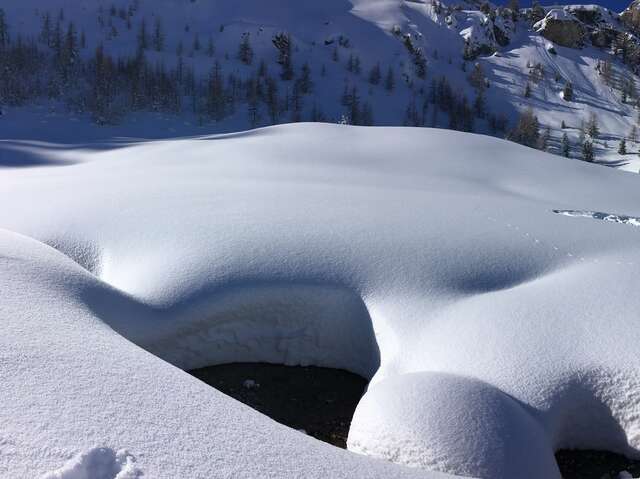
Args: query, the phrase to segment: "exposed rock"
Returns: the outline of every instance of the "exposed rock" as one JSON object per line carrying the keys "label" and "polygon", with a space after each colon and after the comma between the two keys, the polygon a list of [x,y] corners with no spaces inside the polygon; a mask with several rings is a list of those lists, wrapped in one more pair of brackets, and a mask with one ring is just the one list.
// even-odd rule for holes
{"label": "exposed rock", "polygon": [[586,31],[582,23],[572,14],[565,9],[557,8],[552,8],[543,19],[534,24],[534,29],[545,38],[559,45],[572,48],[580,48],[584,43]]}

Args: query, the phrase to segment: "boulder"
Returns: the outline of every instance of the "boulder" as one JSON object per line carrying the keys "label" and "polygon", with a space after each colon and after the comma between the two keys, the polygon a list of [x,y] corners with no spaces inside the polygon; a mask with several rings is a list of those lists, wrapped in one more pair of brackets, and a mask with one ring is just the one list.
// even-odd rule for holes
{"label": "boulder", "polygon": [[563,9],[559,8],[550,9],[545,18],[534,24],[534,28],[540,35],[558,45],[573,48],[579,48],[583,46],[586,32],[582,23],[575,16]]}

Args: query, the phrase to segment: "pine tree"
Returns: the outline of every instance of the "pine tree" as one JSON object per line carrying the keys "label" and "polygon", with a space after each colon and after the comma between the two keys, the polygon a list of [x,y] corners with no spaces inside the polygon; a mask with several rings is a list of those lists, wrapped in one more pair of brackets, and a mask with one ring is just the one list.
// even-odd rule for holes
{"label": "pine tree", "polygon": [[50,47],[52,46],[52,42],[51,19],[49,12],[46,12],[43,17],[41,29],[40,34],[40,41],[47,46]]}
{"label": "pine tree", "polygon": [[595,158],[593,146],[591,139],[586,139],[582,144],[582,160],[588,162],[593,162]]}
{"label": "pine tree", "polygon": [[629,137],[630,141],[635,142],[633,143],[637,142],[638,136],[637,132],[637,128],[634,124],[631,128],[629,135]]}
{"label": "pine tree", "polygon": [[7,23],[4,9],[0,8],[0,51],[8,47],[9,41],[8,27]]}
{"label": "pine tree", "polygon": [[540,137],[539,128],[539,123],[531,108],[520,114],[516,126],[508,135],[508,139],[534,148],[538,147],[538,142]]}
{"label": "pine tree", "polygon": [[201,49],[201,44],[200,40],[199,33],[195,33],[194,37],[193,46],[193,51],[196,52],[200,51]]}
{"label": "pine tree", "polygon": [[267,80],[267,85],[266,98],[267,108],[270,116],[270,120],[272,124],[277,124],[279,119],[279,102],[278,85],[274,79],[269,77]]}
{"label": "pine tree", "polygon": [[473,108],[476,116],[481,119],[485,118],[486,112],[486,102],[483,91],[479,90],[477,93],[474,103]]}
{"label": "pine tree", "polygon": [[480,91],[485,89],[486,85],[486,78],[484,72],[480,63],[476,63],[473,69],[468,78],[470,83],[476,90]]}
{"label": "pine tree", "polygon": [[239,46],[238,55],[239,60],[246,65],[251,65],[253,61],[254,54],[253,49],[250,42],[249,33],[243,34],[241,42]]}
{"label": "pine tree", "polygon": [[278,51],[278,58],[277,62],[280,64],[282,69],[281,74],[281,78],[286,81],[291,80],[294,76],[292,61],[292,41],[291,36],[287,33],[279,33],[274,36],[272,42]]}
{"label": "pine tree", "polygon": [[530,98],[531,96],[531,87],[530,83],[527,82],[525,88],[524,93],[524,97],[526,98]]}
{"label": "pine tree", "polygon": [[597,116],[593,112],[590,116],[589,120],[586,125],[586,129],[585,133],[589,135],[592,139],[596,139],[600,133]]}
{"label": "pine tree", "polygon": [[373,85],[377,85],[380,83],[381,79],[381,71],[380,64],[376,63],[372,68],[369,74],[369,83]]}
{"label": "pine tree", "polygon": [[360,99],[357,88],[354,86],[350,95],[349,107],[349,111],[350,123],[353,125],[361,125],[361,114]]}
{"label": "pine tree", "polygon": [[626,139],[623,137],[620,141],[618,149],[618,154],[622,155],[626,155],[627,154],[626,143]]}
{"label": "pine tree", "polygon": [[159,16],[156,20],[154,28],[153,39],[152,38],[153,48],[158,52],[162,52],[164,49],[164,34]]}
{"label": "pine tree", "polygon": [[147,21],[143,18],[140,25],[137,37],[137,47],[139,51],[146,50],[148,47],[149,42],[148,37],[146,22]]}
{"label": "pine tree", "polygon": [[367,102],[365,102],[362,107],[361,116],[361,124],[364,126],[372,126],[374,123],[374,119],[372,106]]}
{"label": "pine tree", "polygon": [[565,132],[563,135],[561,141],[561,151],[563,156],[567,158],[569,158],[570,154],[570,144],[568,136]]}
{"label": "pine tree", "polygon": [[215,49],[212,36],[209,36],[207,48],[207,56],[211,58],[212,57],[214,56],[215,50]]}
{"label": "pine tree", "polygon": [[539,149],[543,151],[548,151],[550,139],[551,139],[551,132],[549,127],[545,128],[544,132],[540,138],[540,140]]}
{"label": "pine tree", "polygon": [[387,73],[385,80],[385,89],[390,92],[394,90],[395,86],[395,76],[392,67],[389,67]]}
{"label": "pine tree", "polygon": [[310,94],[313,90],[314,85],[311,77],[311,70],[308,63],[305,63],[302,68],[301,75],[299,81],[300,92],[304,95]]}
{"label": "pine tree", "polygon": [[566,101],[573,101],[573,87],[571,82],[566,82],[566,83],[563,89],[563,99]]}

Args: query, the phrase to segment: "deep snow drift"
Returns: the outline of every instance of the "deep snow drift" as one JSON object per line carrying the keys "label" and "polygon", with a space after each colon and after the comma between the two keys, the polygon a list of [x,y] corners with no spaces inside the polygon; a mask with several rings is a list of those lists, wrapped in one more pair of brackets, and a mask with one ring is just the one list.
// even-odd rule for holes
{"label": "deep snow drift", "polygon": [[[64,164],[43,157],[40,167],[0,170],[0,273],[2,334],[0,338],[0,477],[25,477],[50,472],[49,477],[77,477],[94,466],[106,477],[307,477],[435,477],[433,471],[488,478],[558,478],[554,448],[601,448],[637,456],[640,445],[639,263],[639,230],[630,225],[563,216],[552,210],[604,211],[629,216],[639,213],[640,185],[637,176],[545,154],[493,138],[438,130],[300,124],[229,135],[141,144],[105,152],[67,151]],[[406,468],[332,448],[278,424],[219,393],[179,370],[229,361],[254,361],[339,367],[373,378],[356,412],[347,444],[352,451],[420,468]]]}

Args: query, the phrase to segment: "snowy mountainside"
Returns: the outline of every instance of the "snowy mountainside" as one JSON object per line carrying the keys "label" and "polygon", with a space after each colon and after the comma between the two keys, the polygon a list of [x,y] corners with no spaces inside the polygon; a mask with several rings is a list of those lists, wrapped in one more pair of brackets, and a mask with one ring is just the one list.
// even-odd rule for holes
{"label": "snowy mountainside", "polygon": [[[562,134],[566,134],[568,155],[574,158],[582,158],[583,126],[595,114],[600,132],[593,140],[596,161],[638,172],[637,115],[634,64],[629,58],[625,64],[616,43],[621,34],[628,35],[629,46],[637,44],[634,31],[618,14],[601,7],[576,5],[539,11],[523,10],[516,15],[511,10],[477,2],[443,3],[435,1],[375,0],[330,0],[321,2],[279,1],[206,2],[199,0],[81,0],[27,0],[3,5],[12,39],[42,36],[44,18],[49,14],[51,32],[60,19],[63,37],[71,21],[83,43],[78,54],[89,61],[98,45],[115,58],[134,57],[140,48],[142,24],[145,29],[143,55],[152,70],[160,65],[171,72],[166,83],[175,100],[159,106],[152,98],[145,102],[132,99],[137,93],[125,91],[131,80],[110,92],[108,108],[77,97],[95,98],[95,92],[83,83],[60,87],[60,98],[67,98],[74,115],[102,108],[95,121],[125,123],[129,117],[122,112],[144,109],[169,110],[185,118],[192,134],[238,130],[291,121],[344,121],[358,124],[428,126],[473,131],[505,137],[518,125],[518,116],[531,107],[540,124],[540,136],[532,144],[556,154],[563,154]],[[276,34],[290,33],[291,79],[283,79],[282,58],[273,43]],[[232,86],[221,87],[218,99],[210,79],[217,61],[222,80],[233,77]],[[5,97],[3,124],[21,116]],[[239,61],[239,48],[247,37],[252,61]],[[562,47],[572,24],[580,44]],[[309,66],[307,87],[300,87],[304,64]],[[478,64],[483,81],[469,80]],[[627,138],[626,154],[617,153],[622,138]],[[568,83],[574,89],[570,102],[563,93]],[[161,45],[155,45],[156,27],[161,35]],[[66,109],[63,105],[51,105],[50,110]],[[393,83],[387,88],[388,73]]]}
{"label": "snowy mountainside", "polygon": [[[226,135],[141,143],[114,151],[69,150],[62,165],[45,150],[31,150],[41,167],[0,169],[0,199],[12,208],[0,209],[0,356],[0,424],[0,477],[92,478],[185,477],[438,477],[437,472],[490,479],[560,478],[552,451],[562,448],[607,449],[638,458],[640,447],[639,328],[638,216],[632,217],[640,199],[637,176],[551,155],[486,136],[425,128],[362,128],[339,125],[295,124]],[[281,426],[178,370],[231,361],[249,361],[340,367],[371,378],[371,385],[358,406],[349,433],[348,454]]]}

